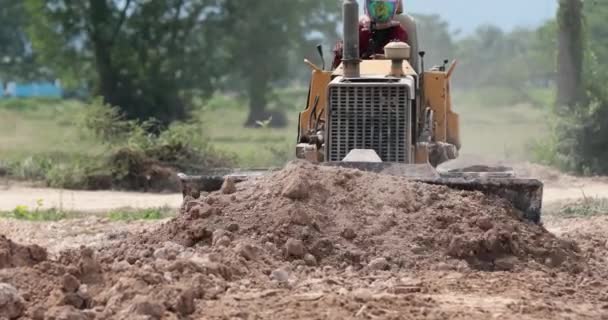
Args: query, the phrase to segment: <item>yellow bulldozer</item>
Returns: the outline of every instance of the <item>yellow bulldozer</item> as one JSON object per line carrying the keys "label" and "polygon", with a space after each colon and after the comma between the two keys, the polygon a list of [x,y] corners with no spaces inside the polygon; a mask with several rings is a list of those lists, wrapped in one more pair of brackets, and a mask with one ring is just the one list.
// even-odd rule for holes
{"label": "yellow bulldozer", "polygon": [[[543,185],[539,180],[516,178],[511,168],[499,167],[477,166],[441,172],[436,169],[440,164],[457,158],[461,145],[459,129],[459,115],[452,110],[450,80],[456,67],[456,62],[424,69],[424,52],[420,52],[415,21],[410,15],[401,14],[397,17],[410,33],[408,43],[392,42],[385,47],[383,57],[369,60],[361,60],[359,54],[359,11],[357,0],[343,0],[343,59],[339,67],[329,71],[304,60],[313,70],[305,109],[300,113],[297,135],[296,157],[321,165],[343,167],[405,177],[414,180],[462,190],[479,191],[506,199],[523,214],[524,218],[534,223],[540,223]],[[198,197],[200,193],[219,190],[224,180],[229,177],[237,182],[268,173],[269,170],[213,170],[206,174],[197,176],[180,175],[184,195]]]}

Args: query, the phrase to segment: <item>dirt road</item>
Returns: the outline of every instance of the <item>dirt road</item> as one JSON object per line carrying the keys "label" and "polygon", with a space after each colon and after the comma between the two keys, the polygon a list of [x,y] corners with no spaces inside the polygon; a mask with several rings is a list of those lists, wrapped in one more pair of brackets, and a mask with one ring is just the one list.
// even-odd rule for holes
{"label": "dirt road", "polygon": [[[16,187],[5,189],[0,188],[0,211],[11,211],[17,206],[24,205],[34,209],[37,205],[37,201],[42,200],[43,208],[61,208],[67,211],[102,213],[110,210],[124,208],[157,208],[161,207],[176,208],[180,206],[182,198],[181,194],[160,194],[129,192],[101,191],[73,191],[53,189]],[[557,180],[545,179],[544,200],[545,204],[588,197],[603,198],[608,198],[608,182],[596,179],[568,179]]]}
{"label": "dirt road", "polygon": [[40,199],[43,208],[60,208],[66,211],[70,211],[100,213],[115,209],[128,208],[140,209],[145,208],[158,208],[163,207],[176,208],[180,206],[182,199],[181,194],[161,194],[126,192],[102,191],[73,191],[53,189],[18,187],[9,187],[4,189],[0,188],[0,211],[9,211],[14,209],[15,207],[24,205],[30,208],[36,208]]}

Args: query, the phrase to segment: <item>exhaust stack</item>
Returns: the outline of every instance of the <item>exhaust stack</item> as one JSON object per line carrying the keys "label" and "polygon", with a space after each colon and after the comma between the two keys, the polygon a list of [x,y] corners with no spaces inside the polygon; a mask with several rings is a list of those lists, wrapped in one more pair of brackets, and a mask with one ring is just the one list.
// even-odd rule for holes
{"label": "exhaust stack", "polygon": [[349,78],[356,78],[360,77],[360,56],[359,31],[359,6],[357,0],[344,0],[343,5],[343,33],[344,37],[343,52],[343,59],[344,77]]}

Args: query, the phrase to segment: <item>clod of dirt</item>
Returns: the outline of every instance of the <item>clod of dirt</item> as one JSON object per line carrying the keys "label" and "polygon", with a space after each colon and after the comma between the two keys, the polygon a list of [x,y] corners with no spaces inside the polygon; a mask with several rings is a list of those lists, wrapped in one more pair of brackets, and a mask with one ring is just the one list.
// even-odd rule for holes
{"label": "clod of dirt", "polygon": [[227,231],[232,232],[237,232],[239,229],[239,225],[235,223],[232,223],[228,225],[227,230]]}
{"label": "clod of dirt", "polygon": [[188,211],[191,218],[194,219],[204,219],[209,217],[214,214],[216,210],[210,205],[205,203],[203,203],[199,205],[196,205]]}
{"label": "clod of dirt", "polygon": [[0,236],[0,269],[27,266],[33,266],[47,259],[47,251],[44,249],[36,245],[27,246],[19,245],[6,238],[5,236]]}
{"label": "clod of dirt", "polygon": [[231,233],[226,230],[220,229],[218,229],[213,232],[212,239],[212,245],[215,247],[227,247],[230,245],[231,241]]}
{"label": "clod of dirt", "polygon": [[81,248],[81,257],[78,265],[81,277],[81,281],[85,283],[90,283],[99,281],[101,277],[102,268],[101,264],[97,261],[91,248]]}
{"label": "clod of dirt", "polygon": [[512,271],[518,263],[518,259],[514,257],[504,257],[502,258],[496,259],[494,263],[496,272],[497,271]]}
{"label": "clod of dirt", "polygon": [[477,219],[476,224],[476,225],[482,229],[482,230],[487,231],[493,228],[493,224],[490,218],[488,217],[481,217]]}
{"label": "clod of dirt", "polygon": [[373,270],[388,270],[390,269],[390,265],[386,259],[382,257],[374,259],[368,264],[368,266],[369,268]]}
{"label": "clod of dirt", "polygon": [[44,313],[44,319],[47,320],[89,320],[85,313],[71,306],[60,306],[56,307],[53,307]]}
{"label": "clod of dirt", "polygon": [[187,289],[179,295],[178,300],[175,307],[178,313],[183,316],[188,316],[195,312],[196,308],[195,303],[195,297],[196,295],[194,290]]}
{"label": "clod of dirt", "polygon": [[154,319],[161,319],[165,311],[164,306],[158,303],[150,301],[149,297],[141,296],[142,295],[135,297],[132,305],[128,309],[130,313],[144,316],[148,316]]}
{"label": "clod of dirt", "polygon": [[289,238],[285,244],[285,252],[287,256],[288,257],[292,257],[298,259],[303,258],[306,252],[303,242],[300,240]]}
{"label": "clod of dirt", "polygon": [[271,279],[281,283],[287,282],[289,280],[289,276],[288,272],[283,269],[275,269],[277,270],[273,270],[270,276]]}
{"label": "clod of dirt", "polygon": [[238,253],[243,257],[248,260],[256,260],[257,258],[257,253],[259,249],[250,244],[240,243],[235,248]]}
{"label": "clod of dirt", "polygon": [[224,194],[232,194],[236,192],[237,191],[236,184],[233,178],[229,177],[225,179],[221,187],[221,192]]}
{"label": "clod of dirt", "polygon": [[350,228],[346,228],[341,232],[342,237],[348,240],[354,240],[356,237],[357,236],[354,230]]}
{"label": "clod of dirt", "polygon": [[317,261],[315,257],[311,254],[307,254],[304,256],[304,260],[306,264],[306,265],[311,266],[315,266],[317,265]]}
{"label": "clod of dirt", "polygon": [[67,274],[63,276],[62,281],[62,290],[67,293],[74,293],[78,290],[80,286],[80,282],[77,278],[70,274]]}
{"label": "clod of dirt", "polygon": [[25,307],[23,298],[19,294],[16,288],[6,283],[0,283],[0,317],[6,317],[9,319],[17,319],[23,314]]}
{"label": "clod of dirt", "polygon": [[161,248],[156,249],[153,254],[153,256],[157,259],[171,260],[175,260],[180,253],[186,249],[182,246],[173,242],[168,241],[163,244]]}
{"label": "clod of dirt", "polygon": [[293,200],[303,200],[309,197],[309,190],[310,186],[306,179],[303,175],[297,174],[291,177],[290,177],[287,183],[282,192],[283,196]]}
{"label": "clod of dirt", "polygon": [[296,206],[289,208],[289,214],[291,218],[291,222],[294,224],[302,226],[306,226],[311,225],[313,221],[309,214],[304,210]]}

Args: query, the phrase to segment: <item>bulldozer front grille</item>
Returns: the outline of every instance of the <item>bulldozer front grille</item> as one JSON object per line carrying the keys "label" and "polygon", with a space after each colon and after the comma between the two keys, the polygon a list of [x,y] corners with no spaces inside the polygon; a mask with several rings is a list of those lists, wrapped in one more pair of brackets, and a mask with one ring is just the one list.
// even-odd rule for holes
{"label": "bulldozer front grille", "polygon": [[407,83],[399,82],[382,82],[378,83],[352,82],[347,82],[336,79],[330,84],[328,106],[326,153],[327,161],[342,161],[349,152],[354,149],[373,149],[384,162],[390,162],[411,163],[410,147],[411,143],[411,102],[409,97],[411,90]]}

